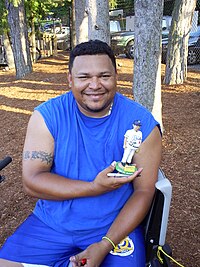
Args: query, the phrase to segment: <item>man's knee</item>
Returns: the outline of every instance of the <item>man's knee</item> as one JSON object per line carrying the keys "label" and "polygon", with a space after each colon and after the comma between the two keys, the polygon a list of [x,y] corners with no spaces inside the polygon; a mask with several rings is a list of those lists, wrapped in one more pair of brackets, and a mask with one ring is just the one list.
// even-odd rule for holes
{"label": "man's knee", "polygon": [[10,261],[2,259],[0,259],[0,266],[3,267],[24,267],[21,263]]}

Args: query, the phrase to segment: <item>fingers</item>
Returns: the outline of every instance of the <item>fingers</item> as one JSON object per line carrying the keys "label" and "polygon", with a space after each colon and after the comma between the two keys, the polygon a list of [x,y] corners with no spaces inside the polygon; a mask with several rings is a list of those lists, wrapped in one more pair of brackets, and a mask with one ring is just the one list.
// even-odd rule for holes
{"label": "fingers", "polygon": [[86,258],[82,258],[81,253],[74,256],[71,256],[70,259],[71,264],[72,262],[72,267],[82,266],[86,266],[87,263],[87,259]]}
{"label": "fingers", "polygon": [[124,175],[120,173],[109,173],[108,176],[113,177],[111,178],[117,179],[117,183],[122,184],[132,182],[136,177],[140,176],[141,172],[142,172],[143,168],[139,168],[138,170],[133,173],[134,174],[127,176],[128,175]]}
{"label": "fingers", "polygon": [[116,161],[113,161],[111,164],[106,170],[108,170],[108,172],[116,170],[115,169],[116,165]]}
{"label": "fingers", "polygon": [[114,161],[109,165],[111,166],[109,166],[100,173],[104,174],[108,175],[106,174],[113,172],[115,169],[116,165],[116,161]]}

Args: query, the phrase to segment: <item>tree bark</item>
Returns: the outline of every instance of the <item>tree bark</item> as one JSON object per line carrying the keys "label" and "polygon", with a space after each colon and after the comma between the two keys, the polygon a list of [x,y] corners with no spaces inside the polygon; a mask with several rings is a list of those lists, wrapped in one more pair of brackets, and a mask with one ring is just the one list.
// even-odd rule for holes
{"label": "tree bark", "polygon": [[84,42],[88,40],[88,15],[86,11],[86,0],[74,0],[73,11],[74,30],[73,40],[73,44],[74,46],[82,42]]}
{"label": "tree bark", "polygon": [[165,75],[164,84],[182,84],[187,78],[187,65],[188,47],[188,43],[189,35],[191,28],[192,19],[196,5],[196,0],[176,0],[175,3],[172,15],[172,19],[171,28],[169,33],[168,44],[167,55]]}
{"label": "tree bark", "polygon": [[91,0],[87,0],[87,6],[86,6],[88,14],[88,38],[91,39],[98,39],[107,43],[110,44],[110,39],[109,20],[109,1],[107,0],[97,0],[95,1]]}
{"label": "tree bark", "polygon": [[161,90],[161,38],[162,28],[163,6],[164,0],[135,0],[135,16],[134,20],[135,30],[134,42],[135,46],[134,57],[134,68],[133,89],[133,93],[135,101],[139,102],[149,110],[159,122],[162,128],[162,113]]}
{"label": "tree bark", "polygon": [[109,18],[109,4],[108,0],[75,0],[74,3],[74,18],[76,38],[73,38],[74,42],[74,44],[79,44],[79,43],[87,41],[91,39],[98,39],[107,42],[109,45],[110,43]]}
{"label": "tree bark", "polygon": [[24,0],[20,0],[18,6],[14,6],[9,0],[6,0],[5,3],[6,3],[6,7],[8,11],[8,21],[10,28],[11,39],[15,65],[16,71],[16,78],[19,79],[23,78],[27,74],[31,72],[32,72],[32,65],[30,53],[28,37],[28,33],[26,24],[25,15],[24,4]]}
{"label": "tree bark", "polygon": [[31,58],[32,56],[32,62],[34,62],[35,64],[36,60],[36,37],[35,28],[34,17],[32,13],[31,15],[31,20],[30,18],[31,24],[31,30],[30,43],[32,47],[32,53]]}
{"label": "tree bark", "polygon": [[9,69],[13,69],[15,68],[14,59],[14,58],[11,46],[10,41],[8,34],[8,32],[4,32],[3,37],[3,42],[5,50],[6,55],[6,59],[8,66]]}

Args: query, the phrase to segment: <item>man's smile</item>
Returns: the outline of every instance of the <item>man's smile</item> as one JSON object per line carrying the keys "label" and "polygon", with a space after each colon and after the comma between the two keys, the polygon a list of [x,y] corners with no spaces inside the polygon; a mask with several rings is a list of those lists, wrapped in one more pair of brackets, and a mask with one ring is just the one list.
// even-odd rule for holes
{"label": "man's smile", "polygon": [[95,92],[92,92],[88,93],[84,93],[82,94],[90,99],[95,100],[99,100],[103,98],[106,94],[106,92],[97,92],[99,93]]}

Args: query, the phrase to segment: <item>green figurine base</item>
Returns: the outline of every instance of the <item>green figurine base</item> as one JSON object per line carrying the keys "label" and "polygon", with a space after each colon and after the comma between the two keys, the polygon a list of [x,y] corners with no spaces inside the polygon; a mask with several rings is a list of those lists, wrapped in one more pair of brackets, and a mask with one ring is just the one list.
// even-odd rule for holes
{"label": "green figurine base", "polygon": [[131,175],[138,170],[137,169],[137,168],[135,164],[127,165],[127,163],[124,167],[121,162],[116,162],[116,167],[115,167],[118,172],[125,175]]}

